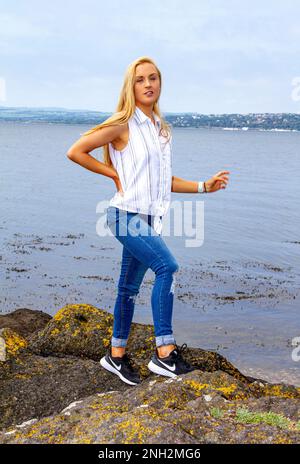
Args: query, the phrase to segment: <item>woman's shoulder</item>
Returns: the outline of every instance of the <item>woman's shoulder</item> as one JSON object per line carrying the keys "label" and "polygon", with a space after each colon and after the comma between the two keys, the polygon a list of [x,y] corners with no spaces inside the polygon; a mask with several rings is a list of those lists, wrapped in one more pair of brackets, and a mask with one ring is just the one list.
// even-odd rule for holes
{"label": "woman's shoulder", "polygon": [[110,124],[115,125],[116,125],[120,128],[120,132],[126,132],[133,117],[132,115],[130,118],[124,118],[124,113],[122,112],[114,112],[109,119],[110,120]]}
{"label": "woman's shoulder", "polygon": [[111,143],[113,147],[116,151],[122,151],[127,146],[129,138],[129,126],[128,122],[123,123],[119,122],[121,123],[118,123],[119,128],[117,137],[111,142]]}

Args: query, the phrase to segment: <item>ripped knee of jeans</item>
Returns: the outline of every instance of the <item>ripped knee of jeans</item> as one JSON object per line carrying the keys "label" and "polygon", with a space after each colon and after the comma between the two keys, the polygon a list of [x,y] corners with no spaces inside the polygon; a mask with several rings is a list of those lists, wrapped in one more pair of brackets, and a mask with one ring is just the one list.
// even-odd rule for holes
{"label": "ripped knee of jeans", "polygon": [[134,304],[139,292],[139,290],[123,286],[118,286],[118,296],[124,299],[124,298],[128,301],[132,301]]}
{"label": "ripped knee of jeans", "polygon": [[177,269],[176,271],[172,273],[172,282],[170,290],[170,294],[171,292],[174,296],[175,289],[176,279],[176,275],[178,271]]}
{"label": "ripped knee of jeans", "polygon": [[137,294],[133,294],[133,295],[128,296],[128,300],[132,300],[134,304],[137,297]]}

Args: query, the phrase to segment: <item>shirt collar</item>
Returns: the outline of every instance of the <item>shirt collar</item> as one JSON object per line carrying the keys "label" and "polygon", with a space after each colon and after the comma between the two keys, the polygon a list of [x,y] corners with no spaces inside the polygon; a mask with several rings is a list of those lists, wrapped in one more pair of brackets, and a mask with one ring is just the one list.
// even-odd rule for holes
{"label": "shirt collar", "polygon": [[[141,124],[148,120],[152,123],[151,118],[146,115],[137,105],[135,108],[134,116],[139,125],[140,124]],[[160,127],[161,123],[159,116],[154,113],[153,111],[153,116],[158,126]]]}

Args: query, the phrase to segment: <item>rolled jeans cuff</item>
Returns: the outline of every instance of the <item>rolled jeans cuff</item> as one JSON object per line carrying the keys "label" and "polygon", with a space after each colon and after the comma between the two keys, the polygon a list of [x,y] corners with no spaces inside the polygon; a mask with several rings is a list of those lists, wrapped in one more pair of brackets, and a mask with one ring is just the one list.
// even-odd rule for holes
{"label": "rolled jeans cuff", "polygon": [[111,346],[116,347],[126,347],[127,343],[127,340],[129,339],[123,339],[112,337],[111,340]]}
{"label": "rolled jeans cuff", "polygon": [[158,347],[163,345],[176,344],[176,341],[173,335],[171,334],[167,334],[169,335],[166,335],[155,337],[156,345]]}

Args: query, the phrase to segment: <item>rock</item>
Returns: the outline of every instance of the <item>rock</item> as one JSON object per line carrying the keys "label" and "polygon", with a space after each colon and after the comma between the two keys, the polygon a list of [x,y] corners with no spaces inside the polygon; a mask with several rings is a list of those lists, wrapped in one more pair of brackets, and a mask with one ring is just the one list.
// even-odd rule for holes
{"label": "rock", "polygon": [[20,308],[8,314],[0,315],[0,328],[10,328],[21,335],[26,338],[30,334],[34,332],[43,328],[53,317],[41,311],[37,311],[25,308]]}
{"label": "rock", "polygon": [[2,328],[0,331],[0,362],[6,362],[16,357],[23,351],[27,349],[28,343],[23,337],[14,331],[9,328]]}
{"label": "rock", "polygon": [[102,357],[110,343],[112,332],[113,315],[103,310],[90,305],[82,304],[76,304],[74,305],[67,305],[59,310],[43,329],[34,333],[28,337],[30,350],[36,354],[44,356],[55,356],[62,357],[69,355],[97,360]]}
{"label": "rock", "polygon": [[[161,443],[165,444],[238,443],[298,443],[300,436],[300,430],[297,431],[296,424],[291,421],[283,427],[272,425],[263,420],[256,423],[242,422],[237,413],[241,404],[251,410],[252,404],[258,409],[257,399],[249,397],[242,402],[233,400],[227,403],[220,401],[218,417],[212,406],[205,400],[202,391],[206,389],[197,387],[212,379],[209,389],[218,395],[228,395],[228,390],[222,391],[218,386],[223,378],[223,372],[205,373],[197,370],[174,379],[165,379],[160,376],[156,376],[155,382],[148,379],[133,388],[127,388],[122,392],[114,390],[88,396],[73,402],[57,413],[41,418],[32,417],[32,422],[18,424],[0,432],[0,443],[67,444],[71,443],[92,444],[100,443],[105,444],[144,444]],[[234,381],[228,374],[227,383]],[[280,401],[287,402],[288,398]]]}
{"label": "rock", "polygon": [[117,376],[113,376],[102,368],[99,363],[92,360],[73,357],[60,358],[51,356],[45,357],[27,354],[10,363],[10,370],[0,377],[0,429],[34,418],[54,414],[72,402],[98,392],[105,392],[113,389],[123,391],[126,387]]}
{"label": "rock", "polygon": [[[98,361],[106,352],[109,345],[112,334],[113,317],[110,313],[87,304],[78,304],[74,305],[67,305],[59,310],[43,329],[29,336],[29,348],[33,353],[43,356],[63,356],[70,355],[80,357],[84,357]],[[135,364],[139,369],[141,377],[145,378],[150,375],[147,364],[153,353],[155,346],[155,338],[153,325],[148,325],[136,323],[132,323],[127,345],[127,352],[133,356]],[[185,355],[186,359],[201,370],[212,372],[216,370],[223,370],[243,381],[251,382],[252,378],[245,376],[220,354],[196,348],[187,348]]]}
{"label": "rock", "polygon": [[213,443],[299,443],[300,428],[299,424],[300,388],[283,384],[271,384],[263,380],[245,376],[220,354],[196,348],[187,348],[183,356],[197,368],[192,372],[173,379],[155,375],[147,369],[147,363],[153,352],[155,340],[153,326],[133,323],[127,347],[144,382],[136,386],[129,386],[100,366],[99,361],[109,346],[112,329],[112,315],[101,309],[88,305],[66,305],[40,329],[23,337],[9,328],[3,328],[0,333],[0,443]]}

